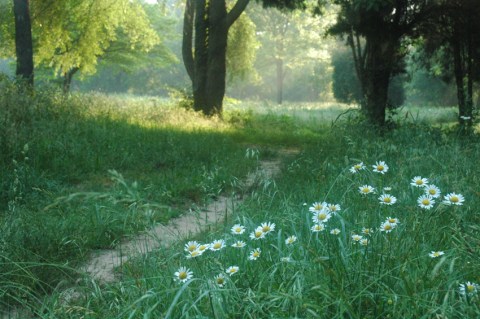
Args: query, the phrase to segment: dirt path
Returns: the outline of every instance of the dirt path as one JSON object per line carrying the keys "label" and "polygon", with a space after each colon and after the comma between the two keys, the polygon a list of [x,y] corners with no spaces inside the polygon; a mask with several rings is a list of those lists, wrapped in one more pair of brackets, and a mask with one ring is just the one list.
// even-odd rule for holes
{"label": "dirt path", "polygon": [[[116,248],[109,250],[103,250],[94,252],[90,260],[82,269],[92,276],[92,278],[104,283],[115,281],[115,268],[119,267],[130,258],[147,253],[162,246],[167,247],[173,243],[186,239],[207,229],[211,226],[222,222],[243,200],[234,196],[230,197],[220,196],[213,202],[200,212],[195,212],[191,211],[181,217],[173,219],[166,225],[158,225],[146,232],[130,239],[120,244]],[[281,160],[274,160],[270,161],[260,161],[260,166],[256,171],[248,175],[246,179],[243,183],[246,188],[251,187],[256,181],[264,179],[271,179],[280,172]]]}

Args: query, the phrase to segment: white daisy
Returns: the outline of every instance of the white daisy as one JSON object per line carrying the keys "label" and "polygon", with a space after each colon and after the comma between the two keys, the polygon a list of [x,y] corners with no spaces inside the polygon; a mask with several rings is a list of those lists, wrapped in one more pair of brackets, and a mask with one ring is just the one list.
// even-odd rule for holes
{"label": "white daisy", "polygon": [[386,205],[392,205],[397,201],[396,197],[393,196],[389,194],[383,194],[377,199],[379,200],[381,204]]}
{"label": "white daisy", "polygon": [[424,187],[428,185],[428,180],[427,178],[423,178],[420,176],[414,176],[416,177],[412,178],[410,185],[417,187]]}
{"label": "white daisy", "polygon": [[328,212],[332,213],[330,214],[335,214],[337,212],[341,210],[341,208],[339,204],[328,204],[327,207]]}
{"label": "white daisy", "polygon": [[314,232],[320,232],[324,230],[325,228],[325,226],[321,223],[317,224],[316,224],[311,227],[311,231]]}
{"label": "white daisy", "polygon": [[392,224],[387,221],[386,221],[380,225],[380,231],[387,233],[391,232],[396,226],[396,224]]}
{"label": "white daisy", "polygon": [[293,236],[289,236],[285,241],[285,244],[289,245],[292,244],[296,241],[297,241],[297,237],[295,235],[291,235]]}
{"label": "white daisy", "polygon": [[353,234],[351,237],[354,242],[358,242],[364,238],[362,236],[357,234]]}
{"label": "white daisy", "polygon": [[443,203],[447,205],[463,205],[464,199],[463,195],[454,193],[450,193],[445,196],[444,195],[444,199]]}
{"label": "white daisy", "polygon": [[436,258],[441,256],[445,254],[444,253],[443,251],[431,251],[429,254],[430,257],[432,258]]}
{"label": "white daisy", "polygon": [[230,246],[237,248],[242,248],[246,246],[246,243],[243,241],[238,241],[236,242]]}
{"label": "white daisy", "polygon": [[336,228],[335,228],[331,230],[330,233],[331,234],[335,235],[339,235],[341,233],[340,229]]}
{"label": "white daisy", "polygon": [[249,256],[249,260],[256,260],[260,257],[261,253],[261,249],[259,248],[257,248],[251,251],[250,252]]}
{"label": "white daisy", "polygon": [[365,246],[367,246],[369,242],[370,241],[366,238],[362,238],[360,241],[360,245]]}
{"label": "white daisy", "polygon": [[384,187],[383,190],[385,192],[390,192],[392,189],[392,187]]}
{"label": "white daisy", "polygon": [[184,250],[187,252],[191,252],[197,250],[199,247],[199,243],[196,241],[190,241],[186,243],[185,246]]}
{"label": "white daisy", "polygon": [[322,211],[323,210],[329,205],[325,202],[319,203],[321,202],[316,202],[312,204],[312,205],[309,209],[309,211],[313,213]]}
{"label": "white daisy", "polygon": [[428,185],[424,188],[426,194],[432,196],[432,198],[436,198],[440,197],[441,193],[440,189],[436,186],[432,184]]}
{"label": "white daisy", "polygon": [[360,170],[364,170],[365,168],[365,166],[363,162],[359,163],[358,163],[352,166],[349,170],[351,173],[356,173],[360,171]]}
{"label": "white daisy", "polygon": [[331,218],[331,214],[326,210],[321,210],[323,211],[316,212],[312,217],[312,221],[317,224],[324,223],[328,221]]}
{"label": "white daisy", "polygon": [[385,174],[388,170],[389,168],[387,164],[383,161],[377,161],[375,165],[372,165],[373,169],[373,172],[382,173],[380,174]]}
{"label": "white daisy", "polygon": [[435,201],[432,196],[426,194],[421,196],[420,196],[417,201],[419,207],[420,207],[427,210],[432,208],[435,203]]}
{"label": "white daisy", "polygon": [[386,218],[386,222],[387,222],[395,226],[397,226],[400,222],[398,218],[388,217]]}
{"label": "white daisy", "polygon": [[202,252],[202,253],[209,249],[210,248],[210,244],[201,244],[198,246],[198,250]]}
{"label": "white daisy", "polygon": [[239,271],[239,267],[237,266],[231,266],[226,269],[226,273],[230,275],[231,276]]}
{"label": "white daisy", "polygon": [[360,187],[359,188],[359,192],[363,195],[365,195],[370,194],[375,192],[375,188],[369,185],[364,185]]}
{"label": "white daisy", "polygon": [[270,222],[265,222],[261,224],[262,231],[266,234],[268,234],[270,232],[274,231],[275,228],[275,224]]}
{"label": "white daisy", "polygon": [[373,233],[373,229],[369,228],[367,228],[363,227],[361,232],[363,232],[361,233],[367,236],[369,236]]}
{"label": "white daisy", "polygon": [[236,225],[232,226],[231,231],[232,234],[237,235],[243,234],[245,231],[245,227],[239,224],[234,224]]}
{"label": "white daisy", "polygon": [[220,273],[219,275],[218,273],[218,275],[214,277],[215,282],[219,287],[223,287],[225,285],[226,281],[226,279],[224,275]]}
{"label": "white daisy", "polygon": [[253,240],[257,240],[265,238],[265,233],[263,232],[262,227],[257,227],[254,232],[250,233],[249,237]]}
{"label": "white daisy", "polygon": [[179,282],[183,283],[187,281],[193,277],[193,272],[188,269],[185,267],[180,267],[177,272],[174,273],[174,280]]}
{"label": "white daisy", "polygon": [[460,284],[459,291],[461,295],[466,296],[472,296],[476,294],[478,292],[479,286],[478,284],[470,282],[466,282],[465,284]]}
{"label": "white daisy", "polygon": [[290,262],[292,261],[291,257],[287,256],[288,257],[281,257],[280,260],[282,262]]}
{"label": "white daisy", "polygon": [[202,255],[204,251],[202,251],[198,249],[191,252],[188,252],[187,256],[185,257],[188,259],[189,259],[201,256]]}
{"label": "white daisy", "polygon": [[210,250],[214,251],[218,251],[225,247],[225,241],[222,239],[218,240],[216,240],[211,243],[210,246]]}

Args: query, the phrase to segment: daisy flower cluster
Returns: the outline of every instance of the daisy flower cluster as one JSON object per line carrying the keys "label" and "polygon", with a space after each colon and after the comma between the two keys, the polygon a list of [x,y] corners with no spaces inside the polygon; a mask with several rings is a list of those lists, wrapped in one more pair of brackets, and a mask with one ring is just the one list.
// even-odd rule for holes
{"label": "daisy flower cluster", "polygon": [[[442,197],[442,192],[439,187],[434,184],[427,177],[415,176],[410,180],[410,186],[421,191],[416,201],[417,206],[424,210],[429,210],[433,208],[438,204],[442,204],[448,206],[462,206],[466,200],[462,194],[452,192],[448,193]],[[480,285],[468,281],[459,285],[459,295],[471,297],[477,295]],[[383,193],[377,198],[381,205],[391,206],[397,203],[397,198],[390,193],[391,187],[383,187]],[[379,231],[386,234],[391,232],[396,229],[400,223],[399,218],[387,217],[385,221],[380,224]],[[373,229],[363,228],[362,235],[354,234],[351,236],[352,242],[364,245],[368,244],[367,236],[373,234]],[[364,184],[358,187],[358,192],[364,197],[377,193],[377,189],[374,185]],[[372,167],[372,172],[384,175],[388,172],[389,166],[383,161],[377,161]],[[352,166],[349,170],[352,174],[357,174],[368,170],[367,166],[362,162]],[[446,255],[444,251],[432,251],[427,255],[433,259]]]}
{"label": "daisy flower cluster", "polygon": [[[376,248],[379,241],[393,243],[412,226],[408,213],[413,210],[434,210],[438,205],[451,206],[461,206],[466,202],[463,194],[448,192],[442,196],[442,191],[426,177],[415,176],[408,181],[412,191],[400,193],[398,187],[384,187],[383,180],[390,173],[390,166],[384,161],[377,161],[370,166],[360,162],[350,167],[349,173],[355,174],[352,196],[358,198],[362,206],[369,208],[362,211],[353,204],[347,206],[342,202],[315,201],[311,205],[303,204],[307,219],[301,223],[310,235],[306,236],[300,233],[271,236],[276,231],[277,225],[269,221],[253,227],[237,223],[230,228],[224,239],[216,239],[209,243],[202,243],[195,241],[188,241],[184,247],[187,261],[196,258],[206,253],[216,256],[217,252],[229,249],[237,249],[236,261],[232,262],[227,259],[214,257],[216,267],[220,267],[220,271],[207,280],[219,287],[224,287],[234,275],[242,271],[248,272],[250,267],[262,267],[271,256],[278,253],[278,262],[289,263],[294,260],[293,255],[285,256],[281,251],[283,246],[290,253],[315,241],[341,242],[343,247],[354,250],[366,258],[374,255],[367,252],[378,252],[391,246],[382,244],[381,248]],[[174,281],[183,284],[194,278],[193,271],[183,264],[174,274]],[[473,282],[468,281],[460,284],[458,292],[461,296],[471,297],[477,294],[480,286]],[[432,250],[425,253],[425,258],[447,258],[448,254],[441,250]],[[349,229],[356,223],[345,219],[353,215],[364,214],[359,229]],[[416,201],[407,199],[410,192],[415,193]],[[275,253],[270,252],[268,247],[274,247]],[[348,241],[350,245],[343,245],[343,241]],[[308,237],[308,243],[301,240]],[[304,252],[311,251],[307,249],[300,249]],[[321,247],[332,247],[327,244]],[[332,236],[338,236],[334,241]],[[343,236],[342,232],[349,234]]]}
{"label": "daisy flower cluster", "polygon": [[[196,241],[188,241],[183,248],[186,253],[186,259],[198,258],[208,251],[217,252],[226,248],[228,243],[223,239],[212,240],[212,243],[200,243]],[[266,238],[266,236],[274,231],[276,226],[275,223],[269,222],[263,222],[248,234],[249,239],[253,242]],[[219,287],[223,287],[226,283],[227,278],[225,275],[231,276],[239,272],[240,268],[238,265],[233,265],[228,267],[221,273],[215,276],[213,280]],[[174,274],[174,280],[180,283],[184,283],[193,278],[193,272],[184,266],[181,266]],[[246,226],[240,224],[236,224],[231,227],[230,233],[234,238],[247,233]],[[259,259],[262,253],[261,248],[257,247],[251,250],[248,255],[248,260],[253,261]],[[247,246],[247,242],[244,240],[235,240],[227,246],[235,248],[243,248]],[[286,244],[292,244],[297,240],[296,236],[291,236],[286,239]]]}

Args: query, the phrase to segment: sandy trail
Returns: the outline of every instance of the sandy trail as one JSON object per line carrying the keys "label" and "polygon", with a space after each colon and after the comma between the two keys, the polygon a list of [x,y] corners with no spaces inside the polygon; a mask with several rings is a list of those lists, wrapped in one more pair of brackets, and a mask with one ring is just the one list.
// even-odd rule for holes
{"label": "sandy trail", "polygon": [[[90,259],[82,269],[89,274],[92,278],[101,282],[106,283],[115,281],[115,269],[122,266],[129,258],[145,254],[160,247],[167,247],[173,243],[184,240],[201,232],[206,230],[211,226],[222,222],[243,200],[235,196],[230,197],[220,196],[213,202],[199,212],[195,212],[191,211],[180,217],[172,219],[167,225],[158,225],[147,231],[123,242],[113,249],[95,251]],[[266,179],[271,179],[280,172],[280,160],[274,160],[270,161],[261,161],[258,169],[254,172],[248,175],[246,179],[243,183],[246,188],[251,187],[257,180]]]}

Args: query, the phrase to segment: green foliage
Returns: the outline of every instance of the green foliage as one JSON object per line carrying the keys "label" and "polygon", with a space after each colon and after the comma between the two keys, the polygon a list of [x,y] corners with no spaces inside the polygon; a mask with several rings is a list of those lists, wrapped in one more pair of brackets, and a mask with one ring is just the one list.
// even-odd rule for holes
{"label": "green foliage", "polygon": [[83,74],[91,74],[95,72],[98,57],[103,56],[110,45],[119,38],[128,40],[129,50],[148,51],[159,43],[159,37],[151,27],[145,11],[138,1],[75,1],[71,1],[56,1],[52,3],[38,1],[32,2],[32,10],[34,18],[34,34],[37,40],[36,63],[49,65],[54,68],[56,72],[62,74],[79,67]]}
{"label": "green foliage", "polygon": [[228,77],[230,81],[236,78],[243,79],[249,74],[257,75],[254,68],[254,64],[257,50],[259,49],[259,43],[256,37],[256,26],[244,12],[235,22],[230,29],[228,34],[227,57],[226,61]]}
{"label": "green foliage", "polygon": [[336,100],[343,103],[358,103],[362,98],[362,94],[359,80],[355,70],[355,67],[351,52],[346,48],[342,50],[338,50],[333,54],[332,59],[333,72],[332,79],[332,86],[333,94]]}

